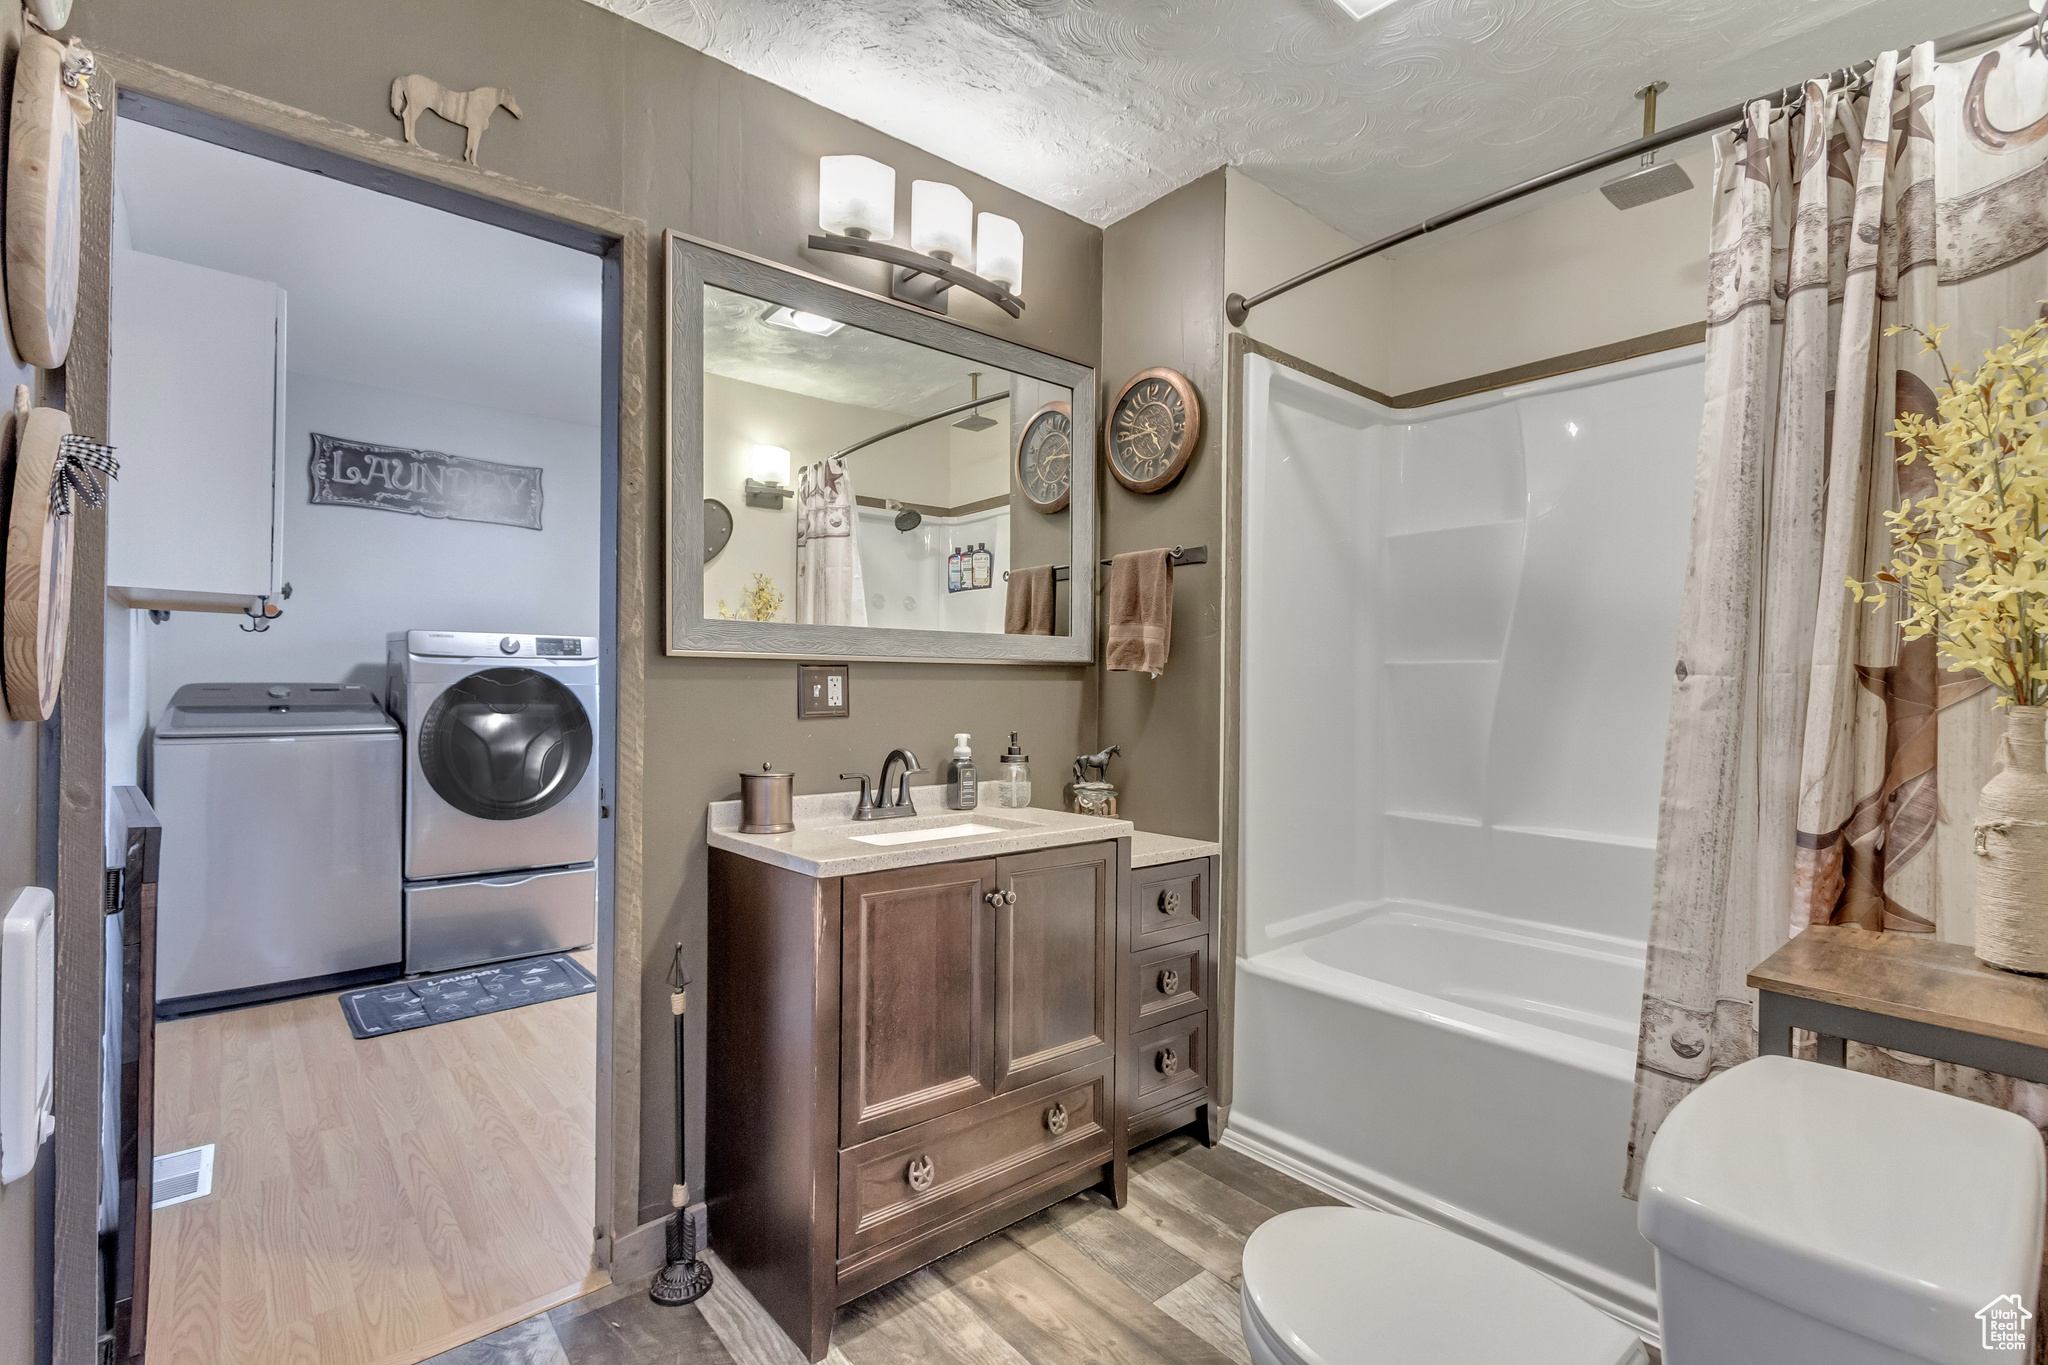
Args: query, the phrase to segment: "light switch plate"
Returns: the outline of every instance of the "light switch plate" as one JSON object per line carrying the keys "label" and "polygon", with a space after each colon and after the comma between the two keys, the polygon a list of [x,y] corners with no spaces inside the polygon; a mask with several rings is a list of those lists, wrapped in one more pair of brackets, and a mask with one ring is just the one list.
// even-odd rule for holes
{"label": "light switch plate", "polygon": [[798,719],[849,717],[850,713],[850,666],[844,663],[799,665]]}

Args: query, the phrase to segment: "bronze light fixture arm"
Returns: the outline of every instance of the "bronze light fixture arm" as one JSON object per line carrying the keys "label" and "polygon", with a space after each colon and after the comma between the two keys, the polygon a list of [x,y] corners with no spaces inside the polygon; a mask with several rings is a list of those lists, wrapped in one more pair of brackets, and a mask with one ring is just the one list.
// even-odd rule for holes
{"label": "bronze light fixture arm", "polygon": [[[899,297],[944,312],[943,295],[946,289],[958,286],[991,301],[1015,318],[1021,316],[1025,303],[1002,285],[946,261],[888,243],[858,237],[833,234],[811,234],[808,239],[809,249],[866,257],[897,266],[905,272],[896,282]],[[931,278],[928,286],[919,286],[918,294],[929,294],[932,302],[900,292],[903,286],[923,276]]]}

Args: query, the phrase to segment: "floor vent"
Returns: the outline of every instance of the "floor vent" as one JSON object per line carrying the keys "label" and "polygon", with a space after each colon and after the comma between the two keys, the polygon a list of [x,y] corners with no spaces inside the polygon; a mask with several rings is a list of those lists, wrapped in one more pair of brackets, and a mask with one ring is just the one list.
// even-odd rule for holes
{"label": "floor vent", "polygon": [[211,1192],[214,1158],[214,1144],[207,1145],[154,1157],[152,1171],[152,1209],[160,1208],[206,1196]]}

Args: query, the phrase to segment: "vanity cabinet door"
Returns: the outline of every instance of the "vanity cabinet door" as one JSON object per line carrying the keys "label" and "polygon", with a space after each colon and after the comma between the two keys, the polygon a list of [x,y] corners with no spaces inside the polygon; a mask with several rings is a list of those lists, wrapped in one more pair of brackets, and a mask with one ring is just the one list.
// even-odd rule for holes
{"label": "vanity cabinet door", "polygon": [[851,1146],[991,1097],[995,1093],[990,988],[995,966],[994,909],[997,863],[984,860],[862,875],[845,879],[842,904],[841,1146]]}
{"label": "vanity cabinet door", "polygon": [[996,865],[1000,901],[995,913],[995,1087],[1000,1094],[1111,1055],[1113,1044],[1114,843],[1048,850],[998,859]]}

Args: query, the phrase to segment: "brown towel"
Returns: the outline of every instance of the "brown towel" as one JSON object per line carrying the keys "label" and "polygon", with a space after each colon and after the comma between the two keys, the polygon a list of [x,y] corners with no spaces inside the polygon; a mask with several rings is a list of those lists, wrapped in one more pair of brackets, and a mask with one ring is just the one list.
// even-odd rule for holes
{"label": "brown towel", "polygon": [[1169,655],[1173,600],[1172,552],[1164,548],[1115,555],[1111,563],[1107,600],[1108,634],[1105,661],[1109,671],[1143,671],[1156,678],[1162,673]]}
{"label": "brown towel", "polygon": [[1055,603],[1054,568],[1048,565],[1010,570],[1008,578],[1004,623],[1004,633],[1020,635],[1052,635],[1054,631]]}

